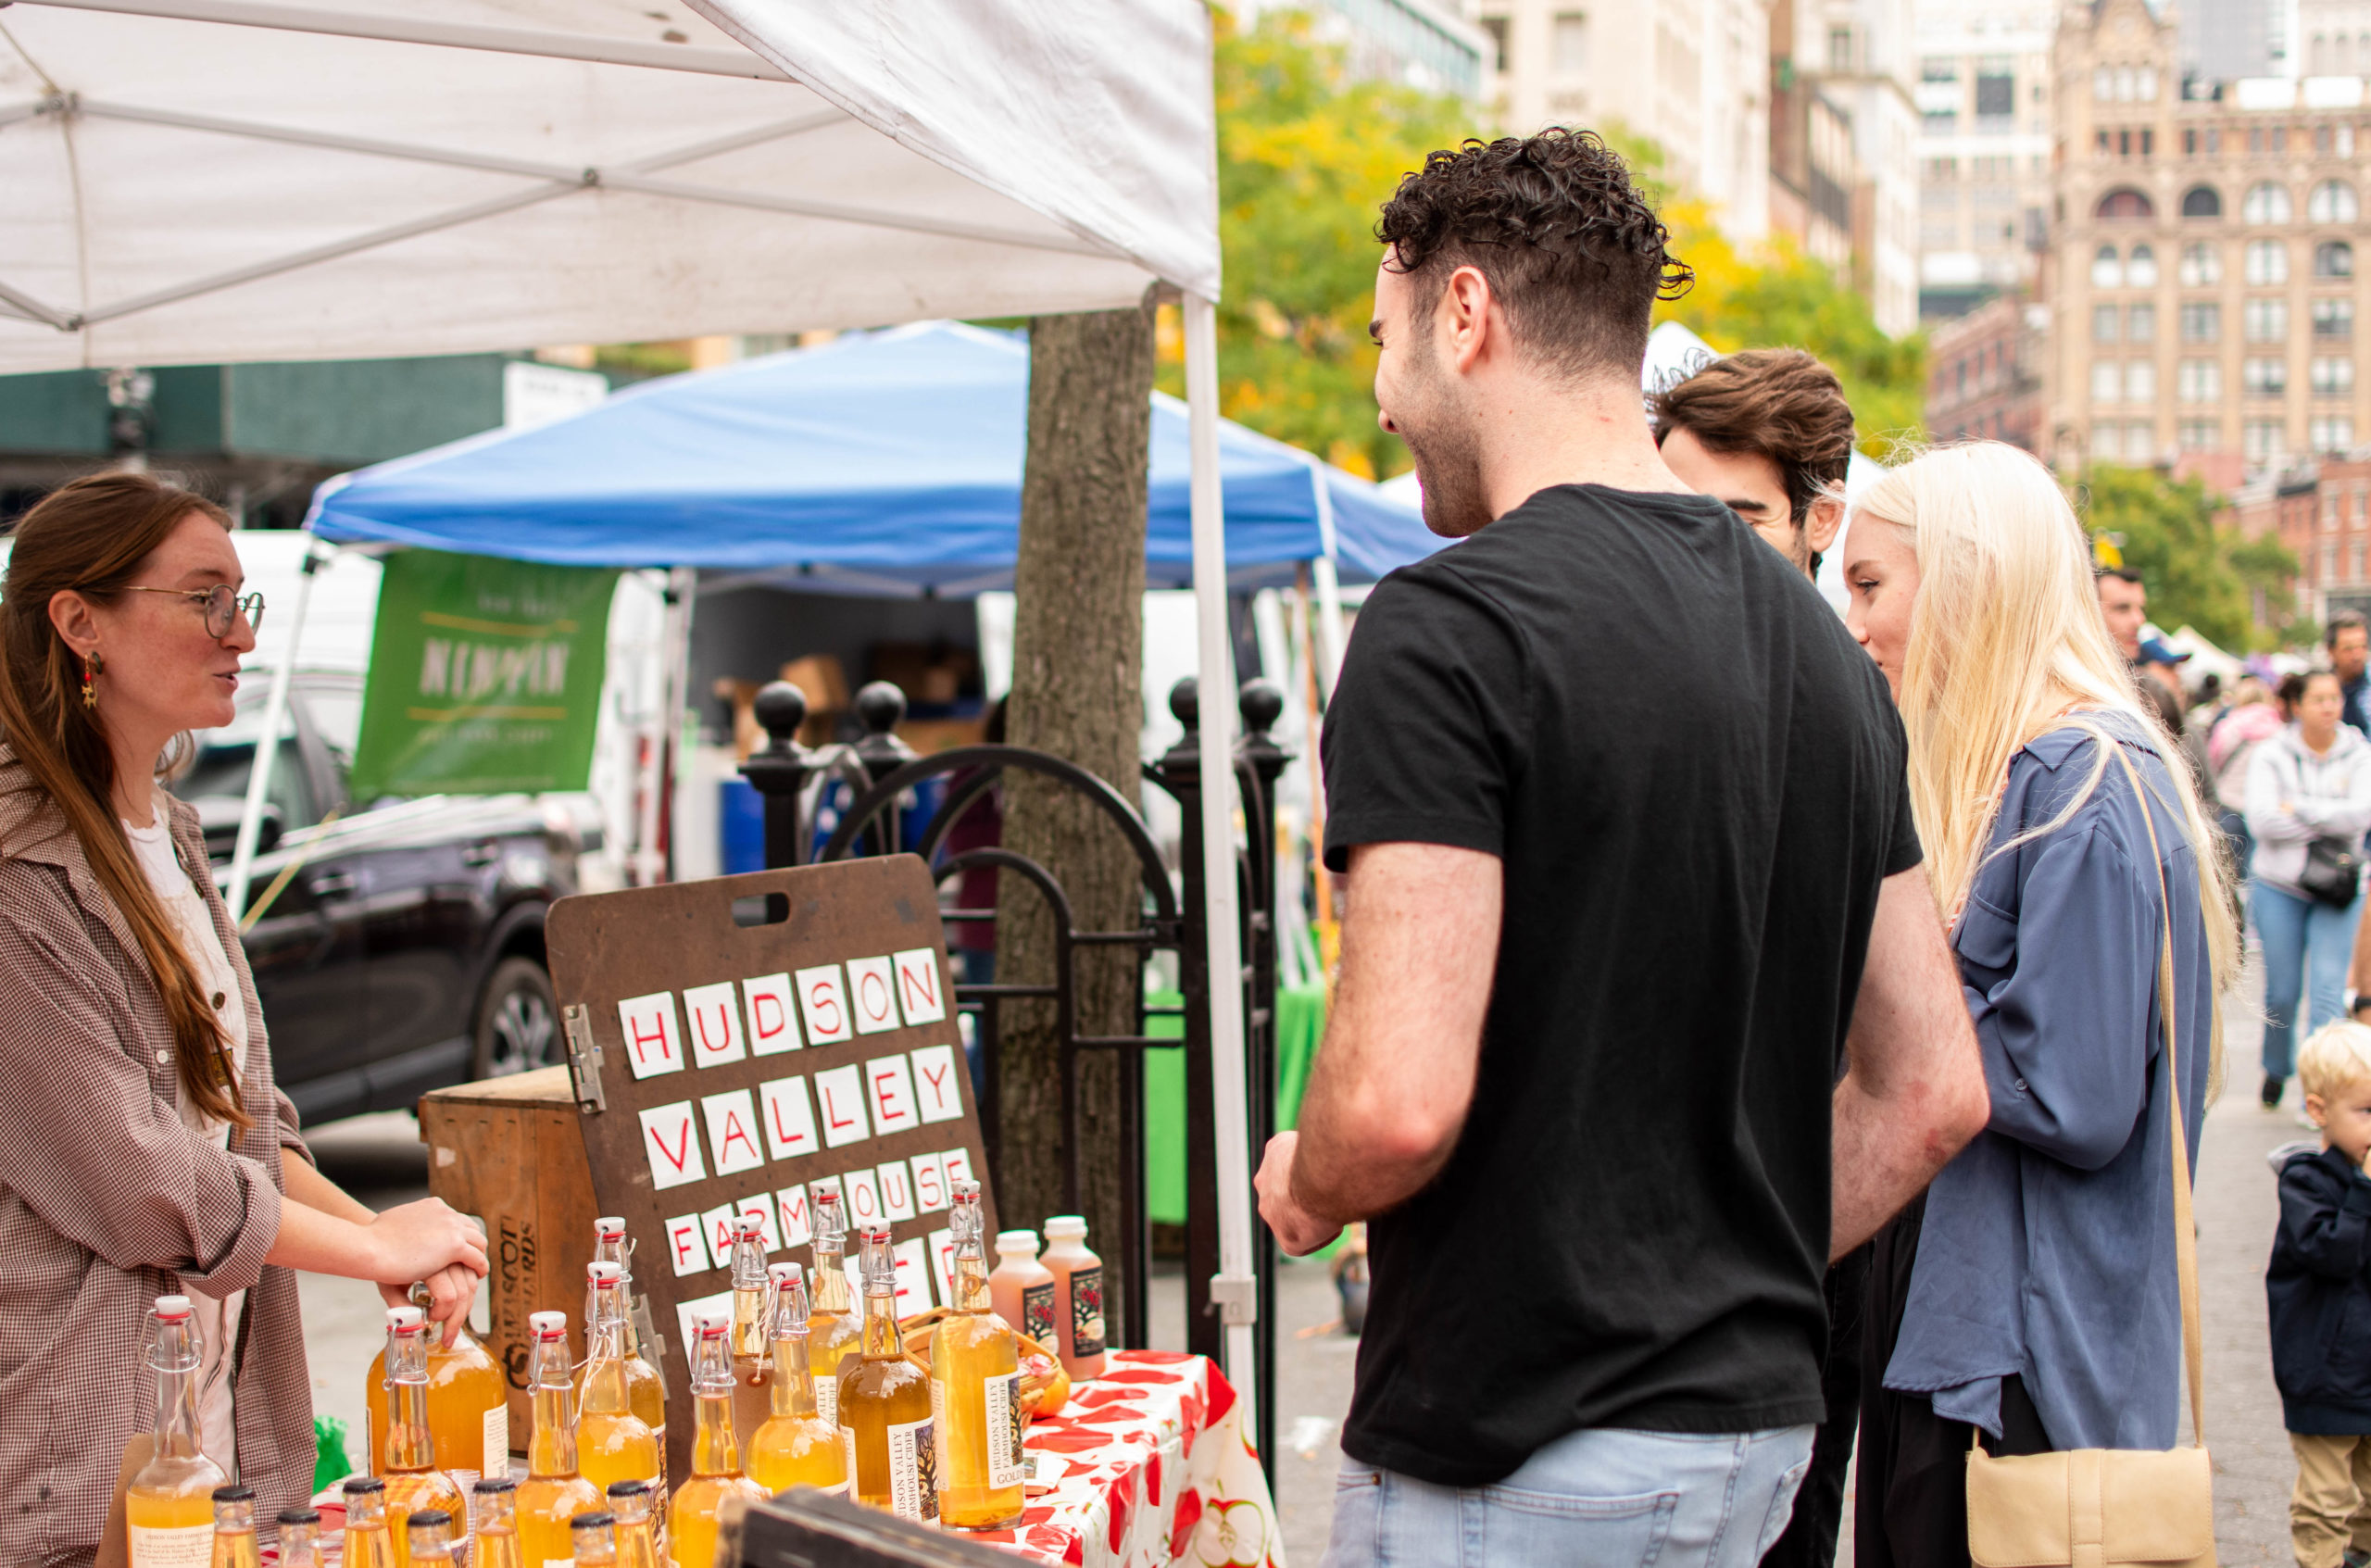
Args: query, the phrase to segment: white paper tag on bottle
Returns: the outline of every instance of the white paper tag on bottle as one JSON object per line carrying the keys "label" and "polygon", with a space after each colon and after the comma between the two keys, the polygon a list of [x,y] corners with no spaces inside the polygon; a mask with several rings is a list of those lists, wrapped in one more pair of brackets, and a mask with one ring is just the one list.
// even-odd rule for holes
{"label": "white paper tag on bottle", "polygon": [[856,1436],[852,1428],[842,1426],[839,1430],[844,1459],[844,1466],[851,1497],[856,1496],[855,1487],[858,1475]]}
{"label": "white paper tag on bottle", "polygon": [[891,1512],[923,1524],[935,1524],[937,1515],[937,1456],[935,1444],[935,1422],[927,1418],[916,1422],[889,1424],[886,1428],[889,1470]]}
{"label": "white paper tag on bottle", "polygon": [[507,1478],[509,1473],[508,1404],[507,1398],[485,1411],[483,1419],[483,1475]]}
{"label": "white paper tag on bottle", "polygon": [[820,1418],[828,1423],[836,1423],[838,1379],[835,1374],[813,1377],[815,1399]]}
{"label": "white paper tag on bottle", "polygon": [[985,1379],[982,1386],[985,1401],[984,1428],[986,1439],[988,1486],[1000,1488],[1022,1485],[1025,1474],[1022,1449],[1022,1420],[1019,1393],[1020,1374],[1016,1373]]}
{"label": "white paper tag on bottle", "polygon": [[132,1568],[209,1568],[215,1530],[211,1522],[194,1526],[159,1527],[132,1524],[128,1526],[129,1557]]}

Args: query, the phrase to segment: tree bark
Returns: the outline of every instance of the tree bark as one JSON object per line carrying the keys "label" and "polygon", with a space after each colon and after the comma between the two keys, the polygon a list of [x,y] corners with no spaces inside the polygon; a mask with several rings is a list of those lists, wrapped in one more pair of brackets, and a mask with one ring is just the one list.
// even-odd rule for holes
{"label": "tree bark", "polygon": [[[1083,765],[1134,802],[1138,798],[1142,613],[1155,307],[1150,290],[1137,308],[1033,319],[1028,431],[1015,583],[1016,616],[1007,738]],[[1060,1048],[1051,1003],[1006,1003],[999,1025],[999,1207],[1009,1224],[1032,1225],[1072,1208],[1065,1196]],[[1006,774],[1003,846],[1045,865],[1066,893],[1078,931],[1133,930],[1142,920],[1141,868],[1110,821],[1074,790],[1018,771]],[[1116,1338],[1121,1311],[1119,1257],[1123,1148],[1119,1062],[1110,1051],[1081,1053],[1078,1076],[1079,1205],[1105,1259],[1107,1335]],[[1055,976],[1055,934],[1048,904],[1020,876],[1000,875],[997,980],[1001,984],[1049,984]],[[1133,951],[1076,949],[1077,1031],[1089,1035],[1132,1035],[1141,974]]]}

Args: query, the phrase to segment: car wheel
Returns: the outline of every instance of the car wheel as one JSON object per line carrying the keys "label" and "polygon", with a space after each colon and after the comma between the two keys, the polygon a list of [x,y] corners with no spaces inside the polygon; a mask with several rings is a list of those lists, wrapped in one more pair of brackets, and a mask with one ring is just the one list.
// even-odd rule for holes
{"label": "car wheel", "polygon": [[488,981],[478,1008],[473,1036],[472,1077],[482,1079],[509,1075],[537,1068],[558,1060],[558,1010],[550,980],[543,966],[532,959],[513,956],[500,960]]}

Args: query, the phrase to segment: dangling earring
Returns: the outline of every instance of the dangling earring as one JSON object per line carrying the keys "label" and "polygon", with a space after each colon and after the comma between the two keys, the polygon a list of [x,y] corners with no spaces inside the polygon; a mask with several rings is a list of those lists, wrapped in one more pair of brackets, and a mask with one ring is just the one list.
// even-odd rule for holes
{"label": "dangling earring", "polygon": [[94,681],[97,674],[102,673],[105,668],[103,658],[94,651],[85,656],[82,684],[82,702],[86,710],[95,709],[97,704]]}

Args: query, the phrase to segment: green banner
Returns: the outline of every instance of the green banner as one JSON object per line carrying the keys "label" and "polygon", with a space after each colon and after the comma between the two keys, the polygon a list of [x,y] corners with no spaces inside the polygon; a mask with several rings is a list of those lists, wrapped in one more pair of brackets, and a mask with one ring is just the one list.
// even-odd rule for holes
{"label": "green banner", "polygon": [[404,550],[385,560],[351,794],[358,803],[387,795],[583,790],[586,785],[604,671],[608,609],[618,571],[556,566],[424,550]]}

